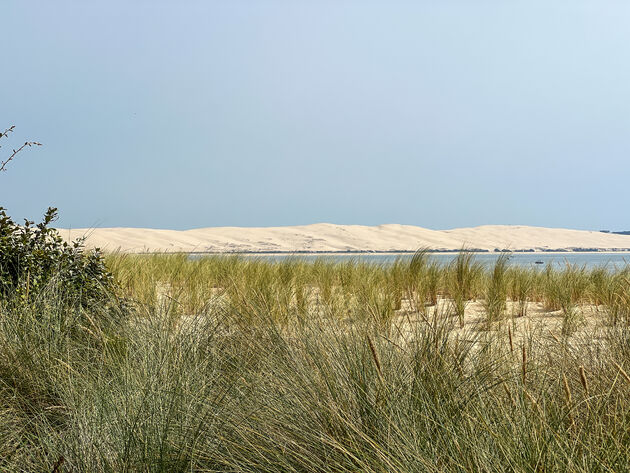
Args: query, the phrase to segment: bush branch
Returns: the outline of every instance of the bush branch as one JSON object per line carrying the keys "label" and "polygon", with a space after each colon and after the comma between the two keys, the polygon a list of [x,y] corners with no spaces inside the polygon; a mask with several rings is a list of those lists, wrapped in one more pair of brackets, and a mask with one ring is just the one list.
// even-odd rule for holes
{"label": "bush branch", "polygon": [[[41,146],[41,143],[33,141],[26,141],[23,145],[16,149],[12,149],[12,154],[4,161],[0,161],[0,172],[6,171],[6,165],[10,162],[15,158],[17,154],[21,152],[24,148],[34,146]],[[0,133],[0,139],[4,137],[10,133],[14,131],[15,126],[12,126],[7,129],[4,132]]]}

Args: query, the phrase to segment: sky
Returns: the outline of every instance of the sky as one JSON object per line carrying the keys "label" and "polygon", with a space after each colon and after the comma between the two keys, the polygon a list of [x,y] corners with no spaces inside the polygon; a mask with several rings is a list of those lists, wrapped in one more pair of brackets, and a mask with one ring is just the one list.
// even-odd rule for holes
{"label": "sky", "polygon": [[48,206],[59,207],[58,228],[135,227],[182,229],[216,226],[271,226],[321,223],[374,225],[396,223],[439,229],[494,224],[512,224],[585,229],[629,230],[630,115],[630,1],[516,1],[224,0],[44,1],[4,0],[0,13],[0,127],[17,126],[9,140],[0,140],[0,160],[26,140],[38,140],[44,146],[23,151],[0,176],[0,203],[14,219],[39,219]]}

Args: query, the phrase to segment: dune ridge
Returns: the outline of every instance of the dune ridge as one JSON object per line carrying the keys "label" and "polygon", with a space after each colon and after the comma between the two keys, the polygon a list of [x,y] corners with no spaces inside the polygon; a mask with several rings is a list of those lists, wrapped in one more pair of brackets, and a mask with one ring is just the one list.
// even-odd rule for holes
{"label": "dune ridge", "polygon": [[501,250],[524,251],[630,251],[630,236],[591,231],[512,225],[486,225],[477,227],[446,230],[433,230],[411,225],[389,224],[376,226],[342,225],[321,223],[301,226],[267,227],[252,228],[246,227],[213,227],[179,231],[142,228],[59,229],[61,236],[69,241],[85,235],[87,247],[99,247],[107,252],[118,251],[129,253],[166,252],[231,253],[236,252],[272,253],[313,252],[404,252],[426,247],[434,251],[453,251],[463,248],[488,251]]}

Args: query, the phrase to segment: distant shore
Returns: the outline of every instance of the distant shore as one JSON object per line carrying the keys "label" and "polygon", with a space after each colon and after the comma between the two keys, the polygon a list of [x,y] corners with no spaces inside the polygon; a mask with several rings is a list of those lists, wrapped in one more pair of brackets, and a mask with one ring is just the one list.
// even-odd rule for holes
{"label": "distant shore", "polygon": [[135,228],[60,229],[60,235],[68,241],[85,236],[87,247],[98,247],[107,252],[141,253],[232,254],[293,255],[411,254],[421,247],[432,253],[454,253],[463,249],[479,253],[498,253],[505,251],[516,253],[571,253],[630,252],[630,235],[591,231],[525,226],[493,225],[445,230],[433,230],[415,226],[392,224],[372,226],[324,224],[299,226],[273,227],[217,227],[187,230],[170,230]]}

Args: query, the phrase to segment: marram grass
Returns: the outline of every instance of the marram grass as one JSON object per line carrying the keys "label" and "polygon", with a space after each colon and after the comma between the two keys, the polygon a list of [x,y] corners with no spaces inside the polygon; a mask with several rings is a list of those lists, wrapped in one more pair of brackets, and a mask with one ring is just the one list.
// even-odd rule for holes
{"label": "marram grass", "polygon": [[[118,283],[111,304],[87,311],[50,286],[30,305],[8,299],[0,301],[0,472],[469,472],[540,471],[605,472],[630,471],[630,289],[627,270],[609,271],[574,267],[537,271],[501,265],[484,269],[467,253],[451,266],[438,266],[425,254],[418,254],[411,264],[400,260],[392,265],[293,260],[281,262],[233,257],[215,257],[191,260],[183,256],[109,256],[107,262]],[[558,327],[523,323],[538,317],[560,320]],[[480,322],[466,312],[481,306]]]}

